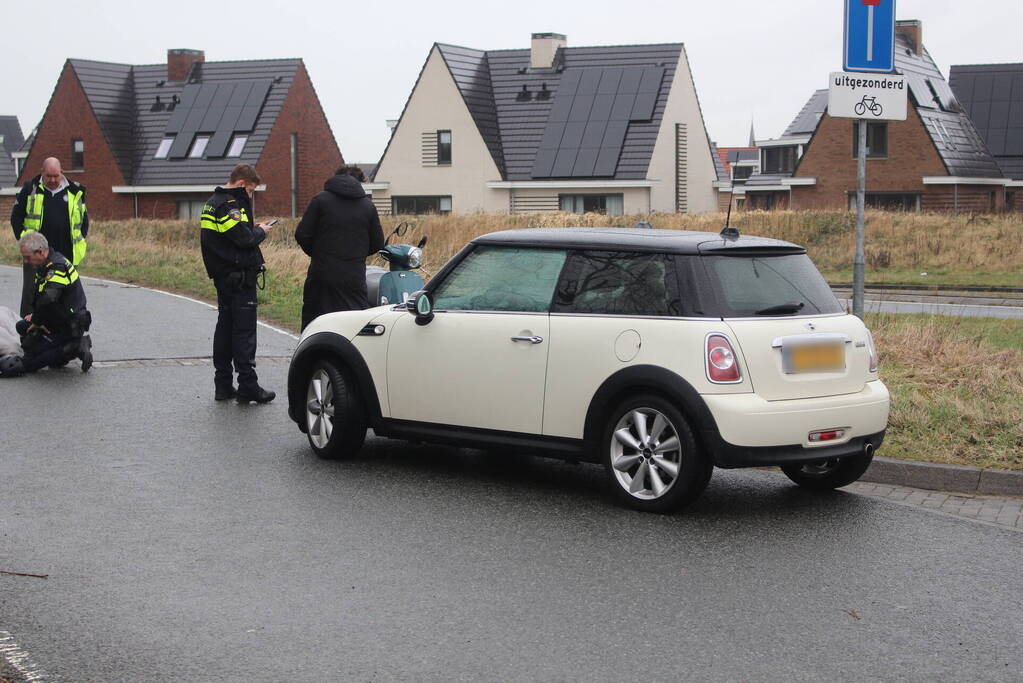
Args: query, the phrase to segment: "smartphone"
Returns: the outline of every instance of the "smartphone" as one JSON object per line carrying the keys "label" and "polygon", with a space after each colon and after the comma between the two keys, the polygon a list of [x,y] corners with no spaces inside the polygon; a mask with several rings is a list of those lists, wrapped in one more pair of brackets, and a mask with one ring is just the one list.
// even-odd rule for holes
{"label": "smartphone", "polygon": [[279,219],[272,219],[268,221],[264,224],[268,227],[271,227],[277,223]]}

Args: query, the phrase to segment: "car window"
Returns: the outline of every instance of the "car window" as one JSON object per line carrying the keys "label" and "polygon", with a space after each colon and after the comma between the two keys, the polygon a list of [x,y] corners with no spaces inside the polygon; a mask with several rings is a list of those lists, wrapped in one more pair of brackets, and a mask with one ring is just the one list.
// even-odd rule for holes
{"label": "car window", "polygon": [[703,258],[711,284],[716,289],[721,317],[779,316],[841,313],[843,309],[826,282],[806,254],[775,256],[708,256]]}
{"label": "car window", "polygon": [[512,311],[517,312],[547,312],[567,254],[566,250],[508,247],[478,246],[458,263],[434,292],[434,310]]}
{"label": "car window", "polygon": [[683,310],[673,256],[664,254],[593,251],[571,253],[556,293],[553,311],[611,315],[657,316],[682,316]]}

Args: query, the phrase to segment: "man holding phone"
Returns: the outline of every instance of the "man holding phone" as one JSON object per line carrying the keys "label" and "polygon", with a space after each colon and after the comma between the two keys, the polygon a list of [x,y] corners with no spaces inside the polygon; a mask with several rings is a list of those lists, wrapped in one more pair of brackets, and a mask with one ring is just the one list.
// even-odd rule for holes
{"label": "man holding phone", "polygon": [[[239,163],[232,171],[228,183],[222,187],[218,187],[204,206],[200,222],[202,256],[207,273],[216,287],[218,303],[218,319],[214,335],[213,349],[215,400],[220,401],[235,398],[240,403],[269,403],[277,394],[260,387],[255,370],[257,304],[256,281],[259,274],[264,271],[264,259],[259,246],[276,220],[253,224],[251,198],[261,180],[253,166]],[[233,387],[234,372],[238,377],[238,388]]]}

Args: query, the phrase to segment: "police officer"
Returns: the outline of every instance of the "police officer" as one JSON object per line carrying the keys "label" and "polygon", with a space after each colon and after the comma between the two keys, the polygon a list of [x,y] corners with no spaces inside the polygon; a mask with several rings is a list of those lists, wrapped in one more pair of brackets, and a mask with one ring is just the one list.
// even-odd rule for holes
{"label": "police officer", "polygon": [[85,294],[76,269],[64,256],[50,247],[45,237],[40,232],[30,232],[18,240],[23,262],[33,269],[36,293],[32,302],[33,311],[17,323],[17,329],[22,338],[22,344],[25,354],[20,367],[5,368],[4,376],[33,372],[47,366],[59,366],[76,356],[81,360],[82,371],[87,372],[92,364],[91,341],[86,332],[91,324],[91,316],[87,311]]}
{"label": "police officer", "polygon": [[[85,188],[80,184],[70,181],[64,176],[59,160],[52,157],[43,162],[42,173],[25,184],[17,196],[11,215],[11,223],[15,238],[19,240],[26,234],[38,231],[44,235],[53,250],[66,256],[73,266],[78,266],[86,253],[86,238],[89,227],[89,219],[85,203]],[[23,287],[20,313],[23,317],[32,312],[31,306],[35,293],[35,269],[26,265],[23,272]]]}
{"label": "police officer", "polygon": [[[215,371],[215,400],[221,401],[235,397],[239,403],[266,403],[275,399],[276,393],[259,386],[255,368],[257,306],[256,279],[263,269],[264,260],[259,245],[266,238],[270,223],[253,224],[251,198],[261,181],[254,168],[247,164],[239,164],[232,171],[227,184],[216,189],[203,208],[200,225],[202,255],[207,273],[216,287],[218,303],[218,319],[214,335],[213,356]],[[232,361],[238,377],[238,389],[233,386]]]}

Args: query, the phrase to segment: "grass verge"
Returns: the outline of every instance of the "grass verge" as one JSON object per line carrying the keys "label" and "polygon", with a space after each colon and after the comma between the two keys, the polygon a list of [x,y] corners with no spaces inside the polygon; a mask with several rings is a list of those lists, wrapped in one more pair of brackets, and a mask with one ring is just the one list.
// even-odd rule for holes
{"label": "grass verge", "polygon": [[[867,318],[882,354],[881,374],[893,397],[889,431],[882,452],[884,456],[999,469],[1023,470],[1023,321],[873,314]],[[942,276],[941,284],[1023,286],[1023,217],[981,218],[871,213],[869,225],[880,250],[889,253],[886,267],[868,269],[868,282],[906,284],[914,270]],[[197,227],[187,222],[138,220],[95,224],[82,274],[140,284],[215,302],[215,292],[202,267]],[[435,272],[462,244],[480,234],[510,227],[593,224],[632,226],[639,217],[651,220],[656,227],[707,230],[719,229],[723,216],[580,217],[570,214],[538,214],[531,216],[447,216],[422,218],[408,242],[428,233],[428,268]],[[804,244],[825,274],[844,272],[837,262],[852,252],[847,213],[750,212],[740,217],[744,230]],[[284,219],[263,248],[270,273],[265,290],[259,294],[262,318],[295,331],[300,321],[302,286],[308,261],[293,240],[295,220]],[[0,247],[0,263],[18,264],[16,245],[9,241]]]}

